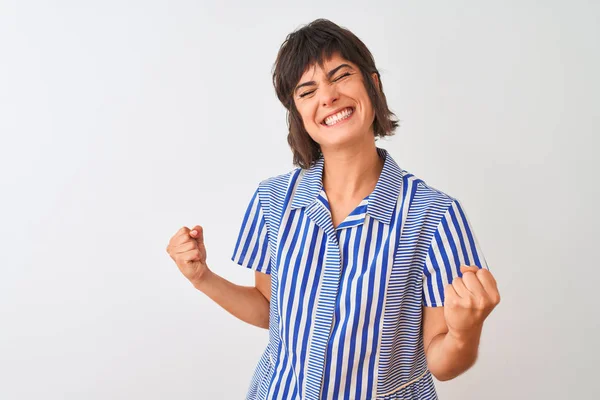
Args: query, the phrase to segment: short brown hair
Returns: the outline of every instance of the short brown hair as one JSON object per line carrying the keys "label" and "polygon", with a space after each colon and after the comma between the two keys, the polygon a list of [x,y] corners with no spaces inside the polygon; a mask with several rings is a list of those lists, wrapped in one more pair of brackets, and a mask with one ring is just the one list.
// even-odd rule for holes
{"label": "short brown hair", "polygon": [[[305,168],[311,167],[322,155],[320,147],[309,135],[305,128],[301,117],[295,106],[293,92],[301,76],[308,68],[316,63],[321,67],[334,53],[338,53],[345,59],[357,65],[360,69],[367,92],[374,110],[373,132],[375,137],[392,136],[398,125],[398,121],[388,107],[386,98],[384,94],[379,72],[376,67],[372,54],[361,40],[350,31],[326,19],[318,19],[289,34],[281,46],[272,70],[273,82],[277,96],[287,110],[288,134],[288,141],[293,153],[293,164]],[[371,75],[377,73],[379,88],[376,88]]]}

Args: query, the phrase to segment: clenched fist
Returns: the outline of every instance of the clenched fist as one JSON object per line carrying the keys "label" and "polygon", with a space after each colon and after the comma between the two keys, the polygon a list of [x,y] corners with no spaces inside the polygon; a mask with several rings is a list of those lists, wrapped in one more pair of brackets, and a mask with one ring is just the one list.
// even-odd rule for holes
{"label": "clenched fist", "polygon": [[203,230],[201,226],[197,225],[191,230],[184,226],[176,232],[170,240],[166,249],[171,258],[174,260],[182,274],[193,284],[195,285],[202,281],[208,270],[206,263],[206,251],[204,243]]}
{"label": "clenched fist", "polygon": [[500,297],[496,281],[488,269],[480,269],[476,266],[460,266],[462,278],[454,278],[451,284],[446,285],[445,290],[445,295],[444,316],[450,332],[456,336],[461,336],[467,334],[475,328],[482,326],[485,319],[500,302]]}

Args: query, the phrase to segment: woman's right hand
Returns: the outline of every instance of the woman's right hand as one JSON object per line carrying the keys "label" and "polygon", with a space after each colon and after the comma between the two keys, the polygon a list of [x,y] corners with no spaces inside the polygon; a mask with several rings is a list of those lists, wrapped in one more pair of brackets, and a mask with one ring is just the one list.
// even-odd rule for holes
{"label": "woman's right hand", "polygon": [[206,249],[204,244],[203,229],[201,226],[197,225],[190,230],[185,226],[180,229],[172,236],[166,249],[171,258],[173,259],[181,272],[192,284],[196,285],[202,281],[209,271],[206,261]]}

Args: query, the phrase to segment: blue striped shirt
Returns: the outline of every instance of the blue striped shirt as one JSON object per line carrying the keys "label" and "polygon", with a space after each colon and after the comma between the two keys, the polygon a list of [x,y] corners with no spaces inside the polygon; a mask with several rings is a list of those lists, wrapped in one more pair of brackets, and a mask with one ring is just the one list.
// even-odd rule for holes
{"label": "blue striped shirt", "polygon": [[310,169],[299,169],[261,182],[251,199],[244,216],[232,258],[238,265],[271,275],[269,342],[257,366],[246,399],[437,399],[434,384],[426,363],[421,332],[422,306],[436,307],[444,305],[444,286],[460,274],[460,265],[475,265],[488,268],[461,204],[454,198],[432,187],[399,167],[386,150],[376,148],[385,163],[374,191],[363,200],[338,227],[334,229],[327,197],[322,185],[323,157]]}

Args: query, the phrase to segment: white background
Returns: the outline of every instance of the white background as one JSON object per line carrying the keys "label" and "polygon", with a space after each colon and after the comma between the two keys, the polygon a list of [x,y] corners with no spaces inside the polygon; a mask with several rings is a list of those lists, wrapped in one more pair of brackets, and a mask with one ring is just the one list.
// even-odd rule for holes
{"label": "white background", "polygon": [[373,52],[390,106],[403,123],[393,138],[377,142],[389,151],[401,167],[463,202],[503,298],[485,324],[477,365],[455,380],[436,384],[441,399],[549,399],[600,398],[597,290],[600,276],[596,253],[599,231],[597,176],[600,92],[600,6],[593,1],[297,2],[291,7],[281,2],[113,1],[0,1],[0,399],[242,399],[267,338],[267,332],[235,319],[191,286],[165,252],[169,239],[181,226],[204,225],[211,269],[238,284],[253,284],[253,273],[229,261],[247,202],[260,180],[292,170],[284,108],[275,97],[270,70],[286,34],[316,18],[325,17],[353,31]]}

